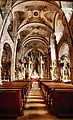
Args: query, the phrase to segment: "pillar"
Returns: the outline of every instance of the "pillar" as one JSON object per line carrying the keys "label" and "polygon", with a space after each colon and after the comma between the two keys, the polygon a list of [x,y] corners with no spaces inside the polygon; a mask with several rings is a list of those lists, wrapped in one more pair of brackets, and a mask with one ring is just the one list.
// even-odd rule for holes
{"label": "pillar", "polygon": [[11,67],[11,81],[15,81],[15,74],[16,70],[15,72],[15,66],[16,54],[17,42],[17,38],[14,42],[14,48],[12,52],[12,56]]}
{"label": "pillar", "polygon": [[41,57],[41,73],[40,77],[43,78],[43,66],[44,62],[42,58],[42,55]]}
{"label": "pillar", "polygon": [[29,73],[29,79],[30,79],[32,72],[31,67],[31,63],[32,63],[29,57],[29,63],[28,67],[29,71],[28,69]]}
{"label": "pillar", "polygon": [[49,47],[48,56],[48,79],[51,80],[51,65],[50,67],[51,63],[51,49]]}
{"label": "pillar", "polygon": [[18,38],[17,33],[17,23],[18,19],[17,14],[14,14],[13,19],[13,33],[12,31],[13,35],[14,44],[13,48],[14,47],[12,52],[12,56],[11,67],[11,81],[15,81],[15,71],[16,73],[15,68],[15,63],[16,55],[16,51],[18,39],[17,36]]}
{"label": "pillar", "polygon": [[54,34],[51,34],[50,38],[50,42],[51,52],[51,57],[52,63],[51,61],[52,65],[52,74],[51,72],[52,76],[52,80],[56,80],[54,79],[58,80],[60,78],[59,73],[58,62],[58,58],[57,47],[56,38]]}
{"label": "pillar", "polygon": [[56,76],[58,81],[60,81],[60,67],[58,57],[58,53],[57,44],[56,37],[54,40],[55,48],[56,60],[56,72],[57,76]]}

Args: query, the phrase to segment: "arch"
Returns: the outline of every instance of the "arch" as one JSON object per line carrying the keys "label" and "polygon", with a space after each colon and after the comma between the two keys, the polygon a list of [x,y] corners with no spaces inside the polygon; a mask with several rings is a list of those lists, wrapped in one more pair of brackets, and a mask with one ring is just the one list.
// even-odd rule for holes
{"label": "arch", "polygon": [[26,38],[23,43],[22,45],[24,45],[31,41],[37,40],[43,42],[47,47],[49,44],[49,43],[45,38],[38,36],[40,37],[31,36],[27,38]]}

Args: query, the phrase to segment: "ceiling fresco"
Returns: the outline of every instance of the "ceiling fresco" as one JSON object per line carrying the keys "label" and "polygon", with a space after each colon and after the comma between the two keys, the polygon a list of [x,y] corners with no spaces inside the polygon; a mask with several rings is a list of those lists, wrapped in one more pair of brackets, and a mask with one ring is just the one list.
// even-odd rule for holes
{"label": "ceiling fresco", "polygon": [[50,44],[51,34],[54,34],[56,39],[57,45],[62,37],[63,36],[67,36],[67,30],[66,32],[67,26],[66,28],[67,23],[65,22],[68,22],[70,26],[71,34],[72,38],[73,36],[73,18],[72,13],[73,15],[73,2],[58,1],[40,0],[41,1],[37,0],[38,1],[34,0],[14,0],[0,0],[0,8],[2,11],[5,18],[5,11],[7,14],[8,10],[8,9],[11,5],[11,12],[10,16],[11,20],[9,19],[10,21],[8,27],[8,31],[10,35],[13,40],[14,43],[17,38],[18,45],[17,43],[17,55],[19,60],[23,55],[24,57],[26,56],[25,54],[32,50],[33,50],[36,48],[40,51],[44,53],[44,54],[48,54],[49,48],[50,48]]}

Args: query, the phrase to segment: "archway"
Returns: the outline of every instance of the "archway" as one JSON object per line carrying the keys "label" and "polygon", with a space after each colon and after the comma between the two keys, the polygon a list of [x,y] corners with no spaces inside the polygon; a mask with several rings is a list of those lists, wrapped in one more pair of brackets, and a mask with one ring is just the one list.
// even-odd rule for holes
{"label": "archway", "polygon": [[43,78],[44,74],[44,72],[47,68],[46,64],[44,67],[45,62],[45,58],[44,58],[48,53],[48,45],[44,42],[42,41],[44,40],[39,40],[42,38],[38,39],[37,38],[35,39],[36,38],[28,40],[25,44],[22,44],[22,47],[19,48],[19,52],[17,48],[16,61],[16,79],[22,79],[26,77],[24,76],[28,76],[29,73],[29,78],[33,76],[34,76],[35,73],[38,74],[39,77],[42,78]]}
{"label": "archway", "polygon": [[12,53],[10,45],[7,43],[5,43],[3,49],[2,57],[1,61],[2,65],[1,74],[1,79],[4,80],[9,80],[10,82],[11,78],[11,59]]}

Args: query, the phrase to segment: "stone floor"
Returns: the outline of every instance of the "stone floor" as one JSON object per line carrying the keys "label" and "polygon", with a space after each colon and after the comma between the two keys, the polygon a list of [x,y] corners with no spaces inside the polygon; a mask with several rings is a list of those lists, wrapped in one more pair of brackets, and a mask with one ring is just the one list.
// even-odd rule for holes
{"label": "stone floor", "polygon": [[46,107],[45,102],[43,98],[42,93],[39,87],[38,88],[38,84],[37,87],[35,86],[34,85],[30,91],[29,95],[27,99],[27,104],[26,104],[24,112],[24,116],[18,118],[18,120],[73,120],[73,118],[71,119],[67,118],[69,119],[65,118],[67,119],[63,118],[57,118],[56,116],[52,116],[48,111]]}

